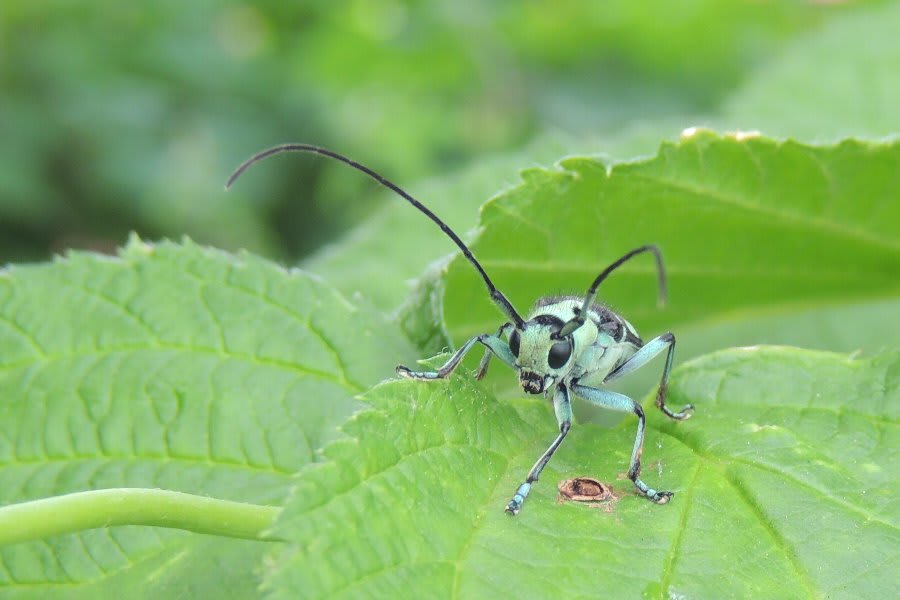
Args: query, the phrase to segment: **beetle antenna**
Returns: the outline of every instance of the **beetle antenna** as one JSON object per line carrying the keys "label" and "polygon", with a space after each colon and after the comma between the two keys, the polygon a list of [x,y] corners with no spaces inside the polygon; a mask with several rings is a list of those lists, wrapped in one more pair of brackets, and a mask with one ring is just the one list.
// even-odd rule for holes
{"label": "beetle antenna", "polygon": [[[525,322],[502,292],[498,290],[483,268],[466,245],[446,224],[429,209],[398,186],[371,169],[343,155],[321,147],[311,145],[291,143],[277,146],[259,152],[242,163],[227,180],[225,187],[227,191],[241,175],[252,165],[271,156],[286,152],[304,152],[317,154],[337,160],[367,175],[383,186],[391,190],[406,200],[435,223],[458,247],[483,278],[492,300],[515,325],[517,329],[524,329]],[[595,284],[599,284],[599,279]]]}
{"label": "beetle antenna", "polygon": [[635,249],[627,253],[605,268],[595,279],[587,292],[583,303],[577,315],[568,321],[556,335],[559,339],[569,335],[584,324],[589,309],[595,297],[599,286],[614,270],[633,257],[644,252],[653,252],[657,264],[659,293],[658,302],[660,306],[665,304],[667,296],[667,286],[665,270],[661,253],[657,245],[649,244]]}

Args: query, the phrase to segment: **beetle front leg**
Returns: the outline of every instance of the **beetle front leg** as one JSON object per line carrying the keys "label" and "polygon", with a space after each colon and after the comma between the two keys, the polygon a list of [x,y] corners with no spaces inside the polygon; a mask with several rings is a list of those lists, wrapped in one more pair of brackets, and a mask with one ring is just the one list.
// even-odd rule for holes
{"label": "beetle front leg", "polygon": [[487,350],[495,355],[508,365],[514,368],[516,360],[505,341],[496,335],[483,334],[470,339],[452,355],[448,361],[436,371],[413,371],[402,365],[396,366],[396,372],[403,377],[416,380],[436,380],[446,378],[456,369],[467,352],[477,343],[483,344]]}
{"label": "beetle front leg", "polygon": [[562,383],[555,390],[553,401],[554,409],[559,426],[559,432],[558,436],[532,467],[525,480],[519,487],[513,497],[507,505],[505,511],[512,515],[517,515],[529,493],[533,482],[537,481],[542,471],[562,442],[571,428],[572,414],[568,390]]}

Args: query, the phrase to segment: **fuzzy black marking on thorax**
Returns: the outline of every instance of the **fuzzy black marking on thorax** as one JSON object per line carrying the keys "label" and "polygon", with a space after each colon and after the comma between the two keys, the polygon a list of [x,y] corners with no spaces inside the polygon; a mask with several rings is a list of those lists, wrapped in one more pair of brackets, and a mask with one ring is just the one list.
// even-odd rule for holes
{"label": "fuzzy black marking on thorax", "polygon": [[[644,345],[641,339],[627,324],[624,319],[603,304],[593,303],[589,310],[589,317],[597,327],[599,331],[607,333],[617,343],[629,343],[639,348]],[[566,295],[560,296],[551,296],[540,298],[536,303],[533,310],[566,301],[575,301],[578,305],[583,301],[582,297]],[[573,318],[576,312],[573,310]]]}
{"label": "fuzzy black marking on thorax", "polygon": [[535,316],[532,320],[537,323],[541,325],[549,326],[556,331],[558,331],[564,326],[564,321],[553,315],[545,314],[540,314]]}

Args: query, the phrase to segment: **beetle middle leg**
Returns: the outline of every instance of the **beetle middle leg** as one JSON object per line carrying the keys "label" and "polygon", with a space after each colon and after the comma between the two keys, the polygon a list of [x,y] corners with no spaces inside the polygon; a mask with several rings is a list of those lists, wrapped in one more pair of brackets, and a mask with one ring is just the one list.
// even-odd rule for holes
{"label": "beetle middle leg", "polygon": [[627,396],[610,390],[600,389],[582,385],[575,380],[571,384],[572,392],[601,407],[621,412],[629,412],[635,414],[639,421],[627,476],[643,495],[657,504],[666,504],[674,494],[669,491],[658,491],[645,484],[639,477],[641,469],[641,457],[643,446],[645,427],[645,417],[642,406]]}
{"label": "beetle middle leg", "polygon": [[[486,374],[491,359],[495,352],[489,347],[484,350],[485,351],[475,375],[476,380],[481,380]],[[495,336],[502,339],[502,336],[509,332],[513,327],[512,323],[507,323],[500,326]]]}

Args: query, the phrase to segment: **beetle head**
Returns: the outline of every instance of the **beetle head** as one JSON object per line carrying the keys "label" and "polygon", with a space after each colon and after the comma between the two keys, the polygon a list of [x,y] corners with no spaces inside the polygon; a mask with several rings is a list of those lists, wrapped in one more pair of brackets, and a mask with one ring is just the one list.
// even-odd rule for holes
{"label": "beetle head", "polygon": [[516,357],[516,366],[518,367],[520,384],[525,392],[531,394],[540,394],[550,389],[557,380],[564,376],[571,366],[574,347],[573,335],[557,336],[564,325],[563,320],[551,314],[540,314],[526,322],[521,330],[515,329],[509,334],[509,348]]}

